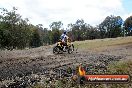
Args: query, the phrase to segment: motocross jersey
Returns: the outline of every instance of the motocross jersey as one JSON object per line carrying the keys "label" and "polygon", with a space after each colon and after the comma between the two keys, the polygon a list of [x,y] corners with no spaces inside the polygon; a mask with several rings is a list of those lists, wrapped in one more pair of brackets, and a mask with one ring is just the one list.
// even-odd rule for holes
{"label": "motocross jersey", "polygon": [[60,38],[61,38],[62,42],[67,42],[64,40],[69,38],[68,37],[66,34],[62,34]]}

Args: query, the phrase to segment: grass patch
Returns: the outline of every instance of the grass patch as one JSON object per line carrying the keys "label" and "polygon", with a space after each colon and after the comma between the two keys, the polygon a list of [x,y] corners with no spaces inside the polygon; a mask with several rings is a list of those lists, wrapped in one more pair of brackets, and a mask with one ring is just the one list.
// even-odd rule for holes
{"label": "grass patch", "polygon": [[109,65],[108,67],[108,71],[113,74],[130,74],[132,77],[132,60],[128,60],[124,61],[125,60],[117,62],[116,62]]}
{"label": "grass patch", "polygon": [[[126,74],[130,75],[131,78],[132,76],[132,60],[127,60],[125,61],[121,61],[113,63],[108,66],[108,73],[111,74]],[[108,87],[113,88],[132,88],[132,79],[130,79],[130,82],[125,84],[108,84]]]}
{"label": "grass patch", "polygon": [[79,41],[75,41],[74,43],[75,47],[78,47],[80,49],[90,49],[102,47],[106,46],[119,45],[127,44],[132,43],[132,36],[128,36],[130,37],[123,37],[113,38],[99,39],[91,40]]}

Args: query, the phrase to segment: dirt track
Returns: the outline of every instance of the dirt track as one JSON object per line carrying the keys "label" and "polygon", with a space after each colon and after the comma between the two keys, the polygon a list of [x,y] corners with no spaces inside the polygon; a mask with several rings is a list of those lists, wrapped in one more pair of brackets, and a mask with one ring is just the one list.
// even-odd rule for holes
{"label": "dirt track", "polygon": [[[132,45],[130,42],[129,44],[119,45],[112,46],[100,48],[98,48],[91,50],[84,51],[80,49],[76,52],[76,51],[72,54],[67,54],[67,53],[56,55],[55,56],[52,52],[52,46],[45,46],[33,49],[25,50],[4,51],[1,51],[0,54],[0,81],[4,81],[6,79],[18,77],[28,76],[32,74],[49,74],[51,71],[52,70],[54,74],[58,74],[58,70],[63,69],[61,70],[65,70],[69,67],[73,68],[74,70],[80,63],[87,64],[88,64],[88,67],[90,67],[90,64],[94,65],[95,67],[99,67],[100,69],[104,69],[103,72],[105,69],[105,67],[112,61],[117,61],[123,59],[131,59],[132,57]],[[93,71],[89,70],[88,70],[89,68],[87,68],[87,71],[93,73]],[[2,83],[0,84],[1,86],[2,84]]]}

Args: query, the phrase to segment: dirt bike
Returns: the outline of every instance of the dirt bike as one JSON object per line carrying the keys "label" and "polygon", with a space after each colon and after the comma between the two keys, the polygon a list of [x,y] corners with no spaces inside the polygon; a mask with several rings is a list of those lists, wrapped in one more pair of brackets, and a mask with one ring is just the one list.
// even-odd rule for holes
{"label": "dirt bike", "polygon": [[[63,53],[64,52],[68,52],[70,55],[74,50],[74,45],[72,44],[70,39],[68,37],[66,44],[64,46],[64,43],[60,40],[57,42],[55,47],[53,47],[53,53],[56,54]],[[64,48],[65,46],[65,50]]]}

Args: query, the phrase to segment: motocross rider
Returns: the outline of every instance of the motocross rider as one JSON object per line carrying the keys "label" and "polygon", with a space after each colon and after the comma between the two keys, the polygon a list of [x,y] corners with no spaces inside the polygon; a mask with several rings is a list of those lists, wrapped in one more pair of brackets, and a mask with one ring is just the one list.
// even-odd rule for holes
{"label": "motocross rider", "polygon": [[67,45],[67,39],[70,37],[67,36],[67,32],[65,30],[64,32],[60,37],[60,38],[62,42],[62,46],[64,46],[63,50],[65,51],[65,49]]}

